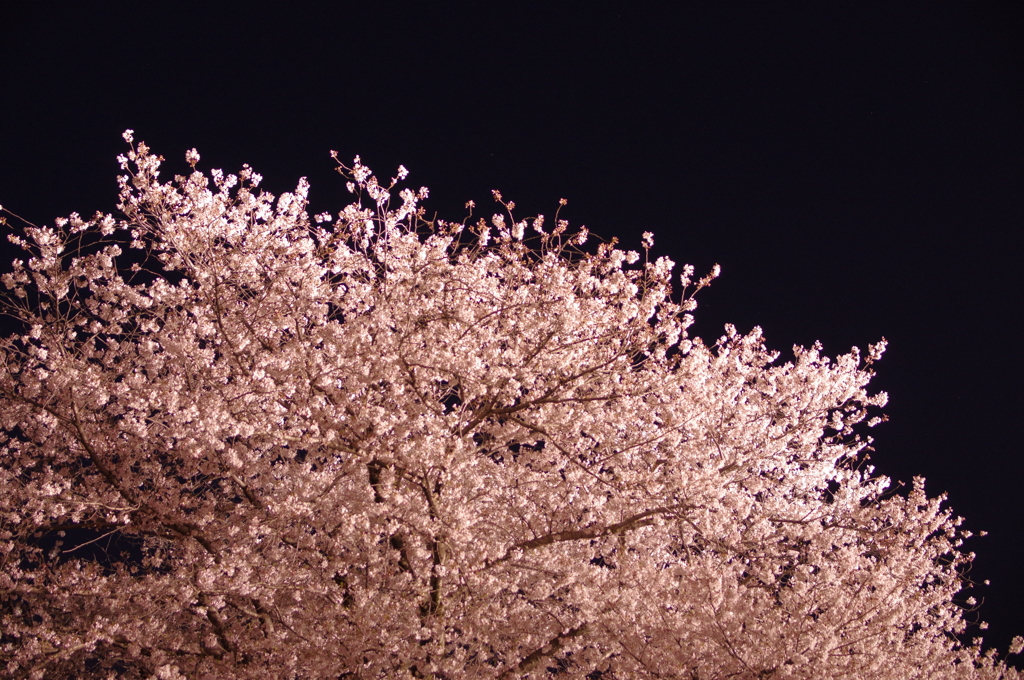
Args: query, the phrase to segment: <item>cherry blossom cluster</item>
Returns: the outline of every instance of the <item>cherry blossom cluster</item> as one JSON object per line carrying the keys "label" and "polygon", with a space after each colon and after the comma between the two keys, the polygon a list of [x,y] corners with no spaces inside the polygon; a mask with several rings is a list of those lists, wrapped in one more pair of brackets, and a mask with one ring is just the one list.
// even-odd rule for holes
{"label": "cherry blossom cluster", "polygon": [[5,310],[19,325],[0,345],[0,666],[7,677],[158,678],[769,678],[928,679],[1021,677],[975,643],[964,645],[965,611],[956,599],[972,556],[962,551],[959,521],[925,492],[922,479],[900,494],[866,462],[868,420],[876,423],[886,399],[866,387],[885,343],[830,359],[820,346],[797,348],[789,361],[767,348],[759,329],[706,342],[689,334],[696,291],[714,279],[650,254],[654,236],[645,233],[642,254],[599,243],[561,219],[516,218],[513,204],[495,193],[499,214],[472,222],[426,221],[421,204],[428,191],[399,188],[407,170],[382,183],[361,161],[339,166],[354,201],[336,213],[307,214],[308,182],[277,198],[262,190],[255,171],[202,173],[195,148],[185,155],[192,172],[163,183],[160,158],[128,134],[120,181],[120,217],[72,215],[50,227],[27,226],[11,239],[26,252],[3,276]]}

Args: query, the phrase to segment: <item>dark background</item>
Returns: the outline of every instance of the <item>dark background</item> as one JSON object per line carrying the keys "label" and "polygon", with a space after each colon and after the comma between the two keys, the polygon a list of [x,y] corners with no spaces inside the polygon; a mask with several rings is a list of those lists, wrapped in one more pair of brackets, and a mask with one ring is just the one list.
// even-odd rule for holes
{"label": "dark background", "polygon": [[273,193],[292,189],[301,175],[311,178],[313,210],[338,210],[349,198],[327,152],[350,160],[357,153],[384,178],[404,163],[413,185],[431,187],[427,209],[457,220],[471,198],[489,215],[491,188],[517,202],[519,214],[553,213],[561,196],[570,200],[561,216],[636,249],[642,230],[656,232],[655,252],[705,272],[718,261],[724,275],[699,297],[696,332],[712,342],[727,321],[744,331],[761,324],[772,347],[784,350],[820,339],[831,356],[885,337],[891,342],[874,385],[890,393],[889,422],[875,429],[878,470],[904,482],[923,474],[932,493],[946,493],[969,529],[991,532],[967,543],[978,555],[971,578],[993,582],[972,592],[985,602],[976,617],[992,623],[985,639],[1003,648],[1024,626],[1024,497],[1021,493],[1022,326],[1021,243],[1024,176],[1024,3],[879,2],[667,3],[617,9],[592,3],[526,4],[292,3],[269,10],[250,3],[80,3],[8,2],[0,11],[0,205],[37,223],[72,212],[113,211],[124,128],[168,158],[167,175],[185,170],[184,150],[198,147],[204,169],[253,165]]}

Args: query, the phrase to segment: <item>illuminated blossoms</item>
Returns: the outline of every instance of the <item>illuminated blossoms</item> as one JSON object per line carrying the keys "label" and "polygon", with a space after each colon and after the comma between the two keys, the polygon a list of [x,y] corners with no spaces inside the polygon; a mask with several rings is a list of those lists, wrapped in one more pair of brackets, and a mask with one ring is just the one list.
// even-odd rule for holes
{"label": "illuminated blossoms", "polygon": [[959,551],[958,523],[916,484],[906,497],[887,493],[888,482],[864,464],[857,426],[885,398],[865,391],[880,346],[829,360],[811,347],[784,364],[753,334],[726,333],[713,347],[687,335],[693,299],[671,295],[672,264],[604,245],[585,251],[586,233],[506,214],[473,224],[425,223],[417,203],[427,194],[380,183],[360,162],[343,169],[360,200],[334,215],[306,216],[306,183],[276,199],[256,190],[260,177],[247,167],[237,175],[197,172],[198,152],[186,155],[193,174],[160,183],[160,159],[138,143],[122,161],[121,220],[73,216],[51,228],[28,227],[17,241],[28,253],[3,279],[20,331],[4,340],[0,381],[0,664],[10,677],[241,678],[889,678],[1018,677],[952,637],[963,629],[962,609],[952,602],[969,556]]}

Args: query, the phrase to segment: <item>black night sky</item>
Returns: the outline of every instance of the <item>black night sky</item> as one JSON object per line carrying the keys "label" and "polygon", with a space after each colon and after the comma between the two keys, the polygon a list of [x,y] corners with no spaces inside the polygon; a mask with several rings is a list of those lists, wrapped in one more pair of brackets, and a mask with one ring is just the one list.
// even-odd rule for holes
{"label": "black night sky", "polygon": [[889,422],[875,429],[877,470],[903,482],[923,474],[933,495],[945,491],[969,529],[990,531],[968,545],[979,554],[970,578],[993,583],[972,592],[985,602],[977,616],[991,623],[986,639],[1004,649],[1014,634],[1024,634],[1024,444],[1024,338],[1021,269],[1024,210],[1024,3],[881,2],[675,3],[615,7],[610,3],[472,3],[282,3],[265,10],[257,3],[3,3],[0,13],[0,205],[38,224],[72,212],[113,211],[124,128],[168,158],[167,174],[185,171],[184,150],[198,147],[202,169],[254,166],[275,194],[309,176],[314,210],[338,210],[349,197],[328,153],[357,155],[384,177],[404,163],[413,185],[431,188],[427,209],[457,220],[471,198],[489,214],[491,188],[517,203],[520,214],[553,213],[561,196],[570,201],[561,216],[635,249],[644,230],[655,232],[655,252],[704,271],[721,262],[723,276],[699,297],[696,332],[712,342],[727,321],[744,331],[760,324],[774,349],[821,340],[830,356],[886,338],[890,344],[874,385],[890,393]]}

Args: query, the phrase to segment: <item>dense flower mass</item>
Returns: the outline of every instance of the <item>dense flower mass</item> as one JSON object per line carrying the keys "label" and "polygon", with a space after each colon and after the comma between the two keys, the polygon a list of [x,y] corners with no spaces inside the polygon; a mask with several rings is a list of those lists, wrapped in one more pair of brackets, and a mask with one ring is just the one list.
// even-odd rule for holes
{"label": "dense flower mass", "polygon": [[916,483],[908,494],[894,494],[863,460],[866,441],[855,429],[885,397],[865,390],[881,345],[833,359],[800,347],[788,364],[766,349],[758,329],[745,336],[730,328],[712,347],[688,335],[693,290],[709,283],[683,268],[681,297],[672,293],[673,263],[603,244],[592,248],[560,219],[516,221],[509,202],[490,220],[467,224],[423,221],[419,192],[380,182],[358,161],[342,169],[357,200],[336,215],[307,216],[307,183],[277,198],[257,190],[260,179],[248,166],[236,175],[197,172],[198,152],[187,152],[192,174],[161,183],[158,158],[128,136],[119,208],[125,218],[72,216],[12,239],[28,252],[4,277],[7,311],[19,325],[2,343],[0,382],[0,664],[9,677],[154,678],[808,678],[1015,678],[1019,675],[956,640],[965,624],[954,598],[970,556],[960,551],[959,523]]}

